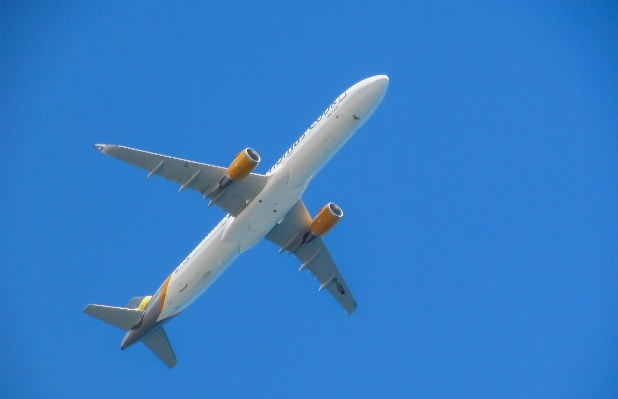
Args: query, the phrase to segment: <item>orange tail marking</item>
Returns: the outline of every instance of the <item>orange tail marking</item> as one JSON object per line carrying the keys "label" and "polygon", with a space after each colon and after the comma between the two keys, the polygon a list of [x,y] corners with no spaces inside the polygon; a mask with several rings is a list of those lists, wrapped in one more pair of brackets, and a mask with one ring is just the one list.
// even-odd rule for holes
{"label": "orange tail marking", "polygon": [[160,303],[160,313],[162,312],[165,302],[166,294],[169,282],[172,276],[171,274],[164,282],[161,288]]}

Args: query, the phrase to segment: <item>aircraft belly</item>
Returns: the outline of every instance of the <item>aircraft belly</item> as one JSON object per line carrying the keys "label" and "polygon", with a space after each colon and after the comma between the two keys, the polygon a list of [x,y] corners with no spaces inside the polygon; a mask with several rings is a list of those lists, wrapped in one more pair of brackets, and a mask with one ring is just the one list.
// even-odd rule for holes
{"label": "aircraft belly", "polygon": [[164,307],[158,319],[162,320],[180,312],[186,308],[204,292],[222,273],[234,260],[240,253],[240,246],[238,242],[229,241],[225,242],[221,241],[222,228],[217,228],[196,249],[185,263],[181,264],[173,274],[168,284]]}
{"label": "aircraft belly", "polygon": [[271,229],[281,220],[302,195],[305,187],[301,187],[294,189],[288,188],[288,174],[286,170],[283,170],[275,176],[271,176],[272,180],[266,186],[262,191],[226,228],[221,239],[226,242],[236,242],[240,244],[240,252],[246,251],[255,245],[266,236]]}
{"label": "aircraft belly", "polygon": [[361,85],[350,88],[347,92],[347,98],[336,107],[328,109],[320,118],[315,127],[310,128],[305,139],[284,158],[275,172],[268,176],[268,180],[263,190],[235,218],[228,215],[172,274],[160,320],[179,313],[196,299],[225,269],[238,255],[257,244],[276,224],[280,222],[295,203],[299,200],[311,179],[352,136],[359,127],[364,123],[377,107],[383,95],[383,91]]}

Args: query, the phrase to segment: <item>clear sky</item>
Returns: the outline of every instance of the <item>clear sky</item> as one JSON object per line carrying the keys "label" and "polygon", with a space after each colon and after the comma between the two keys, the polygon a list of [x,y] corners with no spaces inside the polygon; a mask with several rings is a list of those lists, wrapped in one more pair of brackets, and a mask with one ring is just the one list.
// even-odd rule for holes
{"label": "clear sky", "polygon": [[[386,2],[247,3],[157,2],[1,2],[1,16],[1,356],[2,398],[270,397],[327,398],[375,397],[433,398],[618,398],[618,3]],[[310,275],[297,273],[298,262],[265,241],[241,256],[203,296],[165,327],[180,363],[171,372],[141,344],[120,352],[122,332],[80,312],[89,303],[123,306],[132,296],[151,294],[225,214],[193,192],[177,193],[179,187],[95,151],[94,143],[119,144],[226,167],[245,146],[255,148],[264,160],[255,172],[264,173],[342,91],[358,81],[378,73],[390,76],[390,87],[378,111],[311,183],[303,199],[312,213],[331,200],[343,207],[345,219],[324,238],[358,302],[357,312],[349,317]]]}

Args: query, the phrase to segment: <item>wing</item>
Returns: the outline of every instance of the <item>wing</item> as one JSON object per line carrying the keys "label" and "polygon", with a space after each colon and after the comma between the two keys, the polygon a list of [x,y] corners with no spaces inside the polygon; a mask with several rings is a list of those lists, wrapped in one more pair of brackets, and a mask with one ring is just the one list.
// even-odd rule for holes
{"label": "wing", "polygon": [[[102,153],[144,169],[149,172],[149,178],[155,174],[181,185],[180,192],[186,189],[192,189],[202,194],[206,197],[216,189],[220,180],[226,173],[226,168],[181,159],[116,145],[95,144],[95,148]],[[266,176],[252,173],[245,178],[226,187],[212,202],[216,204],[233,216],[237,216],[244,207],[256,197],[266,184]]]}
{"label": "wing", "polygon": [[309,227],[312,220],[303,202],[299,200],[286,215],[281,223],[277,225],[264,237],[281,247],[280,253],[286,250],[292,251],[302,264],[298,272],[308,269],[321,284],[319,291],[326,288],[341,305],[348,315],[358,308],[356,302],[321,237],[316,237],[307,243],[302,243],[302,239],[305,233],[309,231]]}

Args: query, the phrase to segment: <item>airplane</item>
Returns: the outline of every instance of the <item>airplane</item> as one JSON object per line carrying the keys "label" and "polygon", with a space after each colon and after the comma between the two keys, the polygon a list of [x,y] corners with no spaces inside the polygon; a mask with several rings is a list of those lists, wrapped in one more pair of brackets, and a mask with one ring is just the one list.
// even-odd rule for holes
{"label": "airplane", "polygon": [[299,271],[309,270],[320,283],[319,290],[327,289],[349,315],[357,309],[357,303],[324,243],[322,237],[336,225],[343,215],[342,209],[330,201],[312,219],[301,198],[311,180],[374,112],[385,95],[389,82],[387,75],[378,75],[360,81],[341,94],[318,118],[275,164],[265,175],[251,173],[261,160],[257,152],[249,147],[238,153],[228,168],[204,164],[117,145],[95,144],[95,148],[102,153],[146,170],[149,178],[156,175],[180,185],[179,193],[191,188],[209,199],[209,207],[215,204],[227,212],[226,216],[166,279],[153,295],[132,298],[123,308],[93,304],[87,305],[83,312],[127,332],[120,346],[121,350],[141,341],[170,369],[178,363],[163,326],[197,299],[241,253],[251,248],[264,238],[280,247],[279,254],[286,251],[295,255],[301,263]]}

